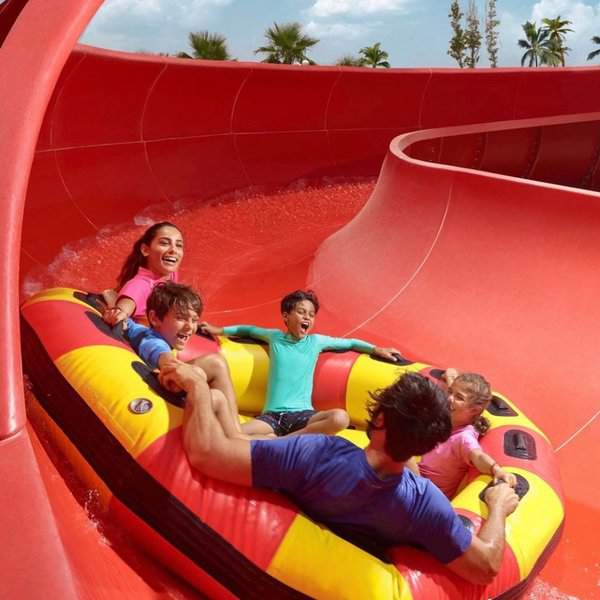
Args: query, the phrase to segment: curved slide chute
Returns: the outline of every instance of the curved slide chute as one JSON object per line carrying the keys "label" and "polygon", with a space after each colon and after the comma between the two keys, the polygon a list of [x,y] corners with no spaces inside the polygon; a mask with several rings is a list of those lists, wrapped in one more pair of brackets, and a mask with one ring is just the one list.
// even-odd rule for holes
{"label": "curved slide chute", "polygon": [[[549,433],[562,469],[567,515],[564,539],[540,578],[562,592],[592,599],[598,591],[599,568],[588,533],[599,528],[600,512],[594,492],[599,457],[594,325],[598,320],[597,246],[599,126],[595,111],[600,78],[598,69],[394,70],[283,67],[245,63],[204,63],[72,47],[101,0],[6,0],[0,7],[0,76],[9,94],[0,94],[0,209],[5,228],[0,284],[4,292],[0,416],[1,533],[13,543],[2,565],[0,596],[37,598],[39,582],[62,598],[78,597],[94,583],[142,599],[175,584],[119,552],[87,542],[65,491],[57,485],[53,467],[25,421],[17,307],[29,274],[50,264],[64,245],[96,234],[103,227],[128,222],[153,203],[203,202],[220,194],[250,187],[273,188],[305,178],[376,176],[392,137],[403,134],[392,143],[372,198],[357,217],[320,245],[312,262],[285,286],[314,284],[325,302],[319,326],[339,335],[353,332],[383,342],[392,330],[406,352],[434,364],[451,364],[483,371]],[[235,310],[235,318],[257,318],[234,277],[218,310]],[[268,287],[253,305],[274,306],[273,287]]]}

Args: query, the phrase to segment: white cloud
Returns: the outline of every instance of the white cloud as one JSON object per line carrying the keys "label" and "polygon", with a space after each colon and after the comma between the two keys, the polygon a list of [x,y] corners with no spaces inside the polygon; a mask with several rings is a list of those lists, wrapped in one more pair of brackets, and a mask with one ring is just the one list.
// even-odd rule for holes
{"label": "white cloud", "polygon": [[336,15],[361,16],[387,12],[398,12],[405,11],[410,4],[412,4],[413,0],[316,0],[309,10],[309,13],[315,17],[320,18]]}
{"label": "white cloud", "polygon": [[207,29],[220,9],[231,4],[233,0],[159,0],[106,0],[82,37],[81,42],[108,48],[135,51],[144,49],[173,52],[184,49],[187,44],[187,32]]}
{"label": "white cloud", "polygon": [[231,4],[232,0],[179,0],[175,3],[171,0],[106,0],[95,18],[101,24],[122,17],[134,17],[146,21],[167,20],[188,23],[201,18],[205,18],[210,15],[211,10]]}
{"label": "white cloud", "polygon": [[306,24],[304,29],[310,36],[314,36],[320,38],[330,38],[350,40],[354,40],[363,37],[373,29],[374,24],[344,23],[324,23],[311,21]]}

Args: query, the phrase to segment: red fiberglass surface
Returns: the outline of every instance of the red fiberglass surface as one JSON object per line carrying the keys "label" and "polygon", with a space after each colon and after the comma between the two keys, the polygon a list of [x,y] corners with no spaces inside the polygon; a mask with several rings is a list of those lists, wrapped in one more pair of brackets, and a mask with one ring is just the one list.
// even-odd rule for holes
{"label": "red fiberglass surface", "polygon": [[[333,333],[359,335],[379,342],[392,341],[408,355],[436,364],[481,370],[549,434],[561,467],[568,516],[562,542],[541,575],[532,596],[599,598],[600,554],[592,533],[600,529],[600,509],[596,494],[600,454],[596,323],[600,322],[597,233],[600,222],[600,196],[558,184],[597,188],[599,115],[572,116],[596,110],[600,79],[598,69],[398,70],[281,67],[243,63],[216,64],[109,52],[72,45],[101,1],[9,0],[0,6],[2,45],[0,72],[7,94],[0,94],[0,215],[7,228],[0,282],[4,294],[0,414],[0,477],[11,485],[0,486],[0,534],[13,548],[0,565],[0,595],[32,599],[52,585],[59,597],[94,597],[90,565],[102,555],[84,540],[71,512],[61,509],[51,467],[31,438],[24,411],[18,330],[19,283],[50,265],[65,246],[137,220],[158,204],[176,211],[249,188],[265,193],[296,181],[380,177],[363,210],[349,221],[310,228],[311,211],[299,214],[274,202],[238,210],[234,195],[208,226],[224,248],[198,276],[216,281],[206,297],[209,310],[224,323],[243,320],[272,322],[279,295],[291,287],[310,285],[317,289],[325,305],[318,326]],[[144,587],[142,567],[130,576],[119,558],[120,583],[110,583],[112,597],[156,597],[157,583]],[[411,131],[422,131],[396,140],[387,152],[392,137]]]}

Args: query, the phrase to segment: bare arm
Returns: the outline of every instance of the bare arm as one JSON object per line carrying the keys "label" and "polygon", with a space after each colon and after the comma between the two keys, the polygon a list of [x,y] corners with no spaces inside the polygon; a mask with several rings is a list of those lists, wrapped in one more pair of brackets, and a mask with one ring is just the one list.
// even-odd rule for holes
{"label": "bare arm", "polygon": [[453,382],[460,373],[456,368],[451,367],[446,369],[442,375],[442,379],[445,381],[448,386],[451,386]]}
{"label": "bare arm", "polygon": [[480,450],[472,450],[469,456],[471,462],[480,473],[493,475],[494,483],[501,481],[506,483],[511,487],[515,488],[517,481],[515,475],[512,473],[507,472],[502,469],[491,456]]}
{"label": "bare arm", "polygon": [[206,475],[236,484],[248,486],[252,485],[250,442],[239,438],[230,438],[226,436],[212,408],[211,392],[205,379],[196,372],[192,366],[178,361],[177,363],[170,363],[161,368],[160,379],[164,386],[176,385],[187,392],[183,428],[183,445],[191,465]]}
{"label": "bare arm", "polygon": [[218,335],[223,335],[223,327],[212,325],[205,321],[200,323],[199,328],[202,332],[215,336]]}
{"label": "bare arm", "polygon": [[489,507],[489,515],[478,535],[473,535],[471,544],[464,554],[447,565],[450,570],[472,583],[479,585],[486,585],[490,583],[501,568],[505,543],[505,525],[506,517],[516,509],[518,502],[518,497],[510,487],[503,483],[490,488],[486,493],[485,500]]}
{"label": "bare arm", "polygon": [[127,319],[134,313],[136,306],[135,302],[130,298],[124,296],[119,298],[114,306],[107,307],[102,316],[104,321],[109,325],[114,326],[118,323]]}
{"label": "bare arm", "polygon": [[402,357],[401,353],[396,349],[392,347],[386,348],[376,346],[372,351],[370,355],[374,356],[392,361],[397,361],[398,357]]}

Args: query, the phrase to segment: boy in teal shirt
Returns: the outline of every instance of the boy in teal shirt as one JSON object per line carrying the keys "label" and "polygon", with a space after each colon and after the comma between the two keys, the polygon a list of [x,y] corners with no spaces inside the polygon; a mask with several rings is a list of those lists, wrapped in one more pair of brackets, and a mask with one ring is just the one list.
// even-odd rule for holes
{"label": "boy in teal shirt", "polygon": [[318,412],[313,409],[312,402],[313,377],[319,353],[326,350],[355,351],[395,361],[400,353],[392,348],[381,348],[357,339],[337,338],[316,334],[309,334],[320,306],[315,292],[298,290],[283,298],[281,305],[282,317],[288,331],[269,329],[248,325],[217,327],[204,323],[200,326],[212,335],[247,336],[269,343],[270,363],[266,403],[262,414],[242,425],[242,431],[248,435],[260,434],[282,436],[290,434],[319,433],[333,434],[348,426],[349,418],[344,409],[332,409]]}

